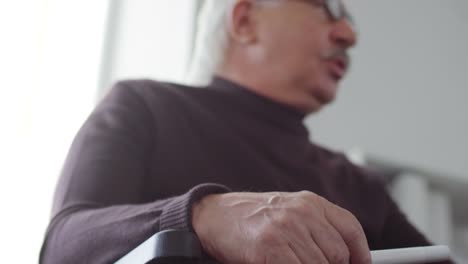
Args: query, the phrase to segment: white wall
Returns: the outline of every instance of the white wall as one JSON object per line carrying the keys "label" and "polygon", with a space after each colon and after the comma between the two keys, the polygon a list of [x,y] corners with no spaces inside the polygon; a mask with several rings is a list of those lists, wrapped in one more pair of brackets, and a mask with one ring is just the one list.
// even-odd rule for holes
{"label": "white wall", "polygon": [[351,72],[341,86],[337,101],[319,114],[310,118],[307,123],[312,130],[312,139],[337,149],[348,150],[356,147],[391,159],[455,174],[468,179],[468,54],[467,50],[468,42],[468,0],[347,0],[349,7],[356,19],[360,33],[358,45],[352,53],[354,59]]}

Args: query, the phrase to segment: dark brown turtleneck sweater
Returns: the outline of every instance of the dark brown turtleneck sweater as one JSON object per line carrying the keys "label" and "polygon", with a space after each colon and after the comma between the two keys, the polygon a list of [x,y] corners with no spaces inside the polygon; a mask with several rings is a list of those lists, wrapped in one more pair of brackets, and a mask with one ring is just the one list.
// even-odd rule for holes
{"label": "dark brown turtleneck sweater", "polygon": [[425,238],[412,227],[390,199],[378,177],[353,165],[341,154],[332,152],[310,142],[308,132],[303,123],[304,116],[284,106],[257,95],[245,88],[221,78],[215,78],[212,84],[204,88],[195,88],[146,80],[119,82],[97,107],[80,130],[71,147],[57,187],[51,220],[41,254],[41,263],[109,263],[116,260],[159,230],[171,228],[191,230],[190,209],[193,202],[208,194],[232,191],[266,192],[271,191],[291,192],[309,190],[352,212],[363,226],[371,249],[394,248],[429,244]]}

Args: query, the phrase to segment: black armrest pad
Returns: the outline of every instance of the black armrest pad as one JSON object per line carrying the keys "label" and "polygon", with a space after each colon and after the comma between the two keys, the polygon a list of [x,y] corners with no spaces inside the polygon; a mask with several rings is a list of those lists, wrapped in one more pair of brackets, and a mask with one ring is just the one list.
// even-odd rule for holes
{"label": "black armrest pad", "polygon": [[114,264],[164,264],[169,263],[192,264],[201,263],[206,264],[210,263],[215,264],[215,262],[211,262],[207,260],[203,260],[203,251],[200,243],[196,235],[192,232],[176,230],[166,230],[157,233],[148,239],[116,262]]}

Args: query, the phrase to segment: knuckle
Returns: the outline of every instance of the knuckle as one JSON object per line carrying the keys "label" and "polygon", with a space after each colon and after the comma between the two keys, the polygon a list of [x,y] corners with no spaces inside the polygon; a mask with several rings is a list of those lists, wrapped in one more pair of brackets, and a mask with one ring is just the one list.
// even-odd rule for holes
{"label": "knuckle", "polygon": [[304,216],[313,208],[310,203],[304,200],[298,200],[289,208],[294,215],[303,216]]}
{"label": "knuckle", "polygon": [[318,196],[318,195],[312,192],[308,191],[303,190],[305,191],[300,191],[298,194],[299,197],[306,200],[310,200],[309,201],[317,198]]}
{"label": "knuckle", "polygon": [[298,196],[298,200],[300,205],[305,208],[321,208],[325,206],[327,201],[326,199],[312,192],[306,191],[301,191]]}
{"label": "knuckle", "polygon": [[343,217],[347,219],[349,224],[347,225],[346,232],[348,237],[354,238],[358,238],[365,235],[362,227],[360,223],[356,217],[350,212],[346,209],[340,208],[343,214]]}
{"label": "knuckle", "polygon": [[317,205],[321,206],[322,208],[326,208],[332,206],[333,206],[333,204],[325,198],[321,196],[317,195],[315,200]]}
{"label": "knuckle", "polygon": [[339,207],[338,207],[341,212],[343,213],[344,217],[345,217],[352,221],[353,222],[358,222],[357,218],[349,211],[343,208]]}
{"label": "knuckle", "polygon": [[[289,213],[285,211],[279,213],[273,218],[272,223],[272,229],[273,227],[276,231],[277,229],[278,228],[286,228],[286,229],[292,226],[293,224],[294,214]],[[290,211],[291,211],[291,209],[287,210]]]}
{"label": "knuckle", "polygon": [[347,234],[346,235],[347,237],[354,241],[359,239],[363,237],[364,235],[363,229],[362,229],[361,225],[357,222],[358,223],[353,223],[349,225],[346,231]]}

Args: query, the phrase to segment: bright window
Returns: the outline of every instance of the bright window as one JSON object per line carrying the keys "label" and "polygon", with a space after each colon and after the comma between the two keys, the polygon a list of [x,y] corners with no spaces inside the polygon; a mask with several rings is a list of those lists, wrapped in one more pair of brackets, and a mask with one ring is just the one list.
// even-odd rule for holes
{"label": "bright window", "polygon": [[0,228],[0,246],[3,263],[37,263],[39,251],[48,221],[54,187],[68,148],[75,133],[94,105],[105,29],[108,1],[40,0],[17,0],[0,2],[0,142],[0,197],[2,204],[2,212]]}
{"label": "bright window", "polygon": [[0,247],[2,251],[1,263],[36,263],[49,219],[55,185],[72,139],[107,86],[118,78],[145,77],[169,80],[181,80],[185,71],[192,41],[193,11],[196,1],[176,0],[120,0],[83,1],[67,0],[16,0],[0,2],[0,178],[2,209],[0,224]]}

